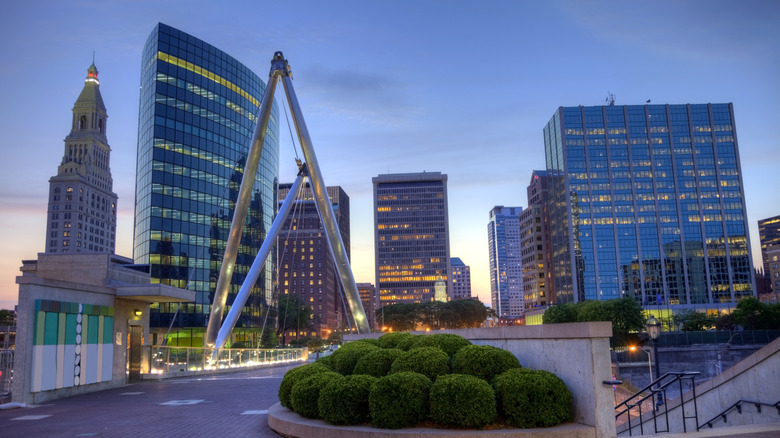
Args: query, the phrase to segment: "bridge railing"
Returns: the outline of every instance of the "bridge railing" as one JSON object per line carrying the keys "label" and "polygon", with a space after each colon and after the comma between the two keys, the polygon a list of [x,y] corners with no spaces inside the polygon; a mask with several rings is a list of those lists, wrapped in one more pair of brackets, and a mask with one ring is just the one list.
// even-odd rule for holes
{"label": "bridge railing", "polygon": [[146,356],[148,360],[148,373],[160,375],[188,372],[210,372],[218,370],[235,369],[296,362],[306,360],[308,356],[308,348],[256,349],[221,349],[215,361],[211,362],[213,350],[209,348],[166,346],[146,346]]}

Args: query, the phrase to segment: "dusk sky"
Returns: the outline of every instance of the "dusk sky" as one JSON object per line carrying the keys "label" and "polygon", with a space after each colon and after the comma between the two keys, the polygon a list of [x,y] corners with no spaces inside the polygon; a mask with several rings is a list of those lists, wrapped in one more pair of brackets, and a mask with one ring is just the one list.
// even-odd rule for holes
{"label": "dusk sky", "polygon": [[[780,141],[773,137],[780,106],[780,2],[771,0],[625,1],[405,1],[88,1],[43,1],[5,2],[0,15],[0,64],[2,155],[0,163],[0,308],[12,308],[17,303],[19,266],[45,249],[48,179],[56,174],[71,125],[71,111],[93,58],[99,71],[100,89],[108,112],[107,137],[112,150],[111,167],[119,206],[116,254],[132,257],[132,247],[141,49],[158,21],[177,28],[220,48],[266,79],[274,51],[283,51],[293,70],[293,82],[327,185],[341,185],[351,198],[352,265],[357,282],[374,282],[372,177],[385,173],[439,171],[448,175],[451,254],[472,267],[472,293],[490,303],[487,234],[488,213],[494,205],[527,206],[526,191],[533,169],[545,169],[542,129],[559,106],[602,105],[609,92],[615,95],[617,105],[733,102],[754,264],[760,261],[757,221],[780,214]],[[287,123],[281,118],[280,182],[292,182],[297,171]],[[284,104],[282,86],[276,92],[277,103]]]}

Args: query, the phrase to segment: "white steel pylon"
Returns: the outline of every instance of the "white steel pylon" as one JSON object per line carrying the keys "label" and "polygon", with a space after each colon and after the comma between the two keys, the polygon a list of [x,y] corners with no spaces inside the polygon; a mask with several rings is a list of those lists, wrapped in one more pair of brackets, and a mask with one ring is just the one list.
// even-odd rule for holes
{"label": "white steel pylon", "polygon": [[[334,260],[341,284],[345,291],[348,304],[359,333],[369,333],[369,327],[343,241],[310,138],[292,83],[292,76],[290,68],[281,51],[274,54],[267,84],[260,106],[257,124],[249,150],[221,268],[213,300],[204,345],[218,349],[222,347],[236,322],[239,314],[259,273],[259,266],[264,263],[288,213],[289,207],[277,227],[284,205],[278,214],[244,283],[232,306],[224,325],[220,328],[237,254],[251,196],[251,192],[264,142],[277,81],[281,78],[305,162],[295,184],[300,184],[302,177],[308,177],[316,206],[323,225],[327,242]],[[252,278],[255,265],[259,265],[257,271]],[[246,289],[245,296],[239,298]]]}

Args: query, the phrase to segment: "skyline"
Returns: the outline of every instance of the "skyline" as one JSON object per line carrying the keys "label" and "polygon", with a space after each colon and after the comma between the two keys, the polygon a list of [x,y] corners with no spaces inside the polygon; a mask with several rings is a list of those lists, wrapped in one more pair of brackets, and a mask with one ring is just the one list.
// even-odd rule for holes
{"label": "skyline", "polygon": [[[471,267],[473,295],[490,304],[487,237],[489,211],[496,205],[527,207],[526,190],[533,169],[545,169],[542,129],[559,106],[602,105],[608,93],[614,93],[618,105],[633,104],[734,103],[754,266],[760,266],[757,221],[780,214],[779,175],[770,159],[778,145],[771,133],[773,104],[779,100],[780,3],[756,0],[738,3],[725,1],[657,2],[648,5],[599,2],[410,2],[293,2],[275,11],[272,3],[230,2],[224,5],[184,1],[119,3],[87,1],[75,4],[44,1],[9,5],[0,21],[4,63],[0,72],[6,101],[1,118],[7,144],[0,170],[3,208],[0,223],[5,249],[0,257],[0,308],[13,308],[19,288],[13,283],[23,259],[32,259],[45,248],[48,181],[56,173],[70,125],[70,114],[94,55],[108,116],[107,137],[112,150],[111,169],[119,202],[116,254],[132,257],[132,247],[141,50],[149,33],[158,21],[174,26],[227,52],[265,79],[274,51],[283,51],[292,68],[296,91],[327,186],[342,186],[352,201],[352,265],[357,282],[374,282],[372,177],[385,173],[440,172],[448,175],[451,254]],[[297,172],[284,109],[280,108],[280,183],[291,182]],[[286,106],[281,89],[276,89],[276,103]]]}

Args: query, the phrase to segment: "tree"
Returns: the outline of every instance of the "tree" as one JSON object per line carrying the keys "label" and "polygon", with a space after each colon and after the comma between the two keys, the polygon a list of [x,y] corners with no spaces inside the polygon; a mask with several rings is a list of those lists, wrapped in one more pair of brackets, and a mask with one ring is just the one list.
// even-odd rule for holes
{"label": "tree", "polygon": [[267,328],[262,331],[260,343],[262,348],[274,348],[278,346],[279,342],[279,338],[276,332],[273,330]]}
{"label": "tree", "polygon": [[4,309],[0,309],[0,325],[10,325],[14,324],[14,312],[11,310]]}
{"label": "tree", "polygon": [[282,338],[282,343],[286,344],[286,337],[285,335],[288,330],[294,330],[298,332],[301,330],[310,330],[312,325],[309,317],[312,312],[311,308],[303,304],[299,297],[293,294],[288,294],[281,296],[278,300],[278,332]]}
{"label": "tree", "polygon": [[675,315],[675,321],[680,327],[682,331],[699,331],[708,330],[715,325],[716,318],[697,311],[689,310],[685,310]]}
{"label": "tree", "polygon": [[562,323],[577,322],[577,312],[578,310],[576,304],[572,303],[567,303],[548,307],[545,311],[542,317],[543,324],[553,324]]}
{"label": "tree", "polygon": [[733,314],[737,323],[747,330],[776,329],[780,328],[780,304],[769,304],[763,303],[754,297],[745,297],[739,301]]}

